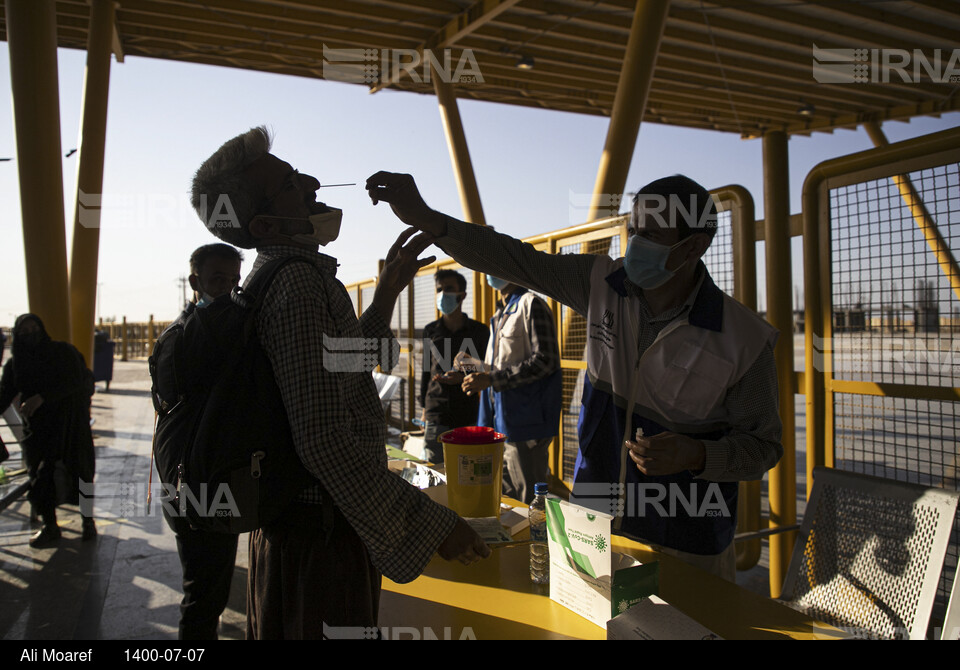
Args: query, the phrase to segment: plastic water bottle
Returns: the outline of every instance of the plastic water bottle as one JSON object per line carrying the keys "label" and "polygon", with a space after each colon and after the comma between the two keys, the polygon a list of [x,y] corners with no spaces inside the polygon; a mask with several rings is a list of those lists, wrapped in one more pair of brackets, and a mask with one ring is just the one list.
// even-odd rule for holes
{"label": "plastic water bottle", "polygon": [[529,526],[532,543],[530,547],[530,572],[531,580],[537,584],[547,584],[549,580],[549,559],[547,539],[546,514],[546,497],[548,493],[548,484],[538,482],[535,486],[535,497],[529,507]]}

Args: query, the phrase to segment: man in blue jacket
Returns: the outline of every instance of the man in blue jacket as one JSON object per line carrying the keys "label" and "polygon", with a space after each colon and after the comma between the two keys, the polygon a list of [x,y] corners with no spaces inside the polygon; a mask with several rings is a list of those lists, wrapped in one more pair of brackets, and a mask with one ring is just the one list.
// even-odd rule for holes
{"label": "man in blue jacket", "polygon": [[491,322],[491,343],[488,347],[483,368],[466,376],[461,388],[469,394],[481,393],[478,425],[492,427],[507,436],[504,449],[503,494],[528,504],[533,500],[535,483],[547,481],[549,446],[558,429],[562,399],[562,377],[558,342],[552,312],[543,300],[519,285],[487,275],[487,282],[500,293],[497,309]]}

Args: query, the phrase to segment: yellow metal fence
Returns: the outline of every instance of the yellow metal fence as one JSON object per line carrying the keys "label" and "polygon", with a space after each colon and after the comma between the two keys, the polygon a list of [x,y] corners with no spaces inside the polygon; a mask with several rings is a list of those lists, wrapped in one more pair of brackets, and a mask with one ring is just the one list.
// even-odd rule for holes
{"label": "yellow metal fence", "polygon": [[149,322],[127,322],[126,317],[119,323],[100,323],[97,329],[108,333],[109,339],[115,342],[114,357],[123,361],[149,358],[152,352],[155,341],[163,331],[171,322],[165,321],[154,321],[151,315]]}
{"label": "yellow metal fence", "polygon": [[[960,335],[953,326],[960,321],[960,284],[955,256],[960,249],[960,128],[826,162],[811,171],[804,189],[805,314],[808,469],[822,465],[935,487],[958,489],[960,461]],[[960,551],[960,518],[955,523],[938,593],[937,609],[944,609]]]}

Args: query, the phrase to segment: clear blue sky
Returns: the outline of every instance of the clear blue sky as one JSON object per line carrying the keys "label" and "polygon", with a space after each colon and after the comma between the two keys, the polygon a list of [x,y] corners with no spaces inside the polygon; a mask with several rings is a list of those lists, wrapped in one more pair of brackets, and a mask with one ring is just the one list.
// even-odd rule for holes
{"label": "clear blue sky", "polygon": [[[101,315],[137,321],[174,318],[180,306],[179,276],[188,274],[187,260],[193,248],[214,240],[190,209],[187,194],[194,169],[225,140],[256,125],[265,124],[275,131],[274,153],[324,183],[357,182],[358,186],[321,191],[320,198],[344,210],[341,238],[325,249],[340,261],[339,277],[346,283],[373,276],[378,262],[402,228],[385,206],[372,207],[361,185],[369,175],[380,169],[412,173],[429,205],[458,217],[462,214],[435,97],[387,91],[370,96],[363,86],[131,57],[124,64],[112,64],[100,252]],[[461,100],[460,108],[488,224],[520,238],[580,223],[587,211],[575,208],[592,190],[607,127],[608,119]],[[626,186],[629,191],[663,175],[683,173],[711,188],[738,182],[754,193],[758,218],[763,216],[761,142],[727,134],[643,124]],[[27,306],[16,160],[0,164],[0,325],[9,326]],[[811,168],[823,160],[872,147],[864,130],[835,132],[790,140],[791,212],[798,212],[803,179]],[[85,54],[79,51],[59,50],[62,152],[77,146]],[[16,156],[6,42],[0,44],[0,128],[0,156]],[[889,140],[896,141],[960,125],[960,113],[884,125]],[[65,201],[74,201],[76,155],[63,161]],[[795,254],[794,273],[799,276],[800,256]],[[247,251],[244,274],[255,255]],[[73,221],[66,221],[69,243]]]}

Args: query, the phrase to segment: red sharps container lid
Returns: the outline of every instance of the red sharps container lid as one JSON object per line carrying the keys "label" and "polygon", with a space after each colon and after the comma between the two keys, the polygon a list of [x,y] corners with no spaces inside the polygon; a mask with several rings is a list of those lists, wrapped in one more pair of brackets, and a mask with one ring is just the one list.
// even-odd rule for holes
{"label": "red sharps container lid", "polygon": [[443,433],[440,437],[440,441],[445,443],[466,445],[485,444],[506,441],[506,436],[496,431],[492,427],[469,426],[454,429]]}

